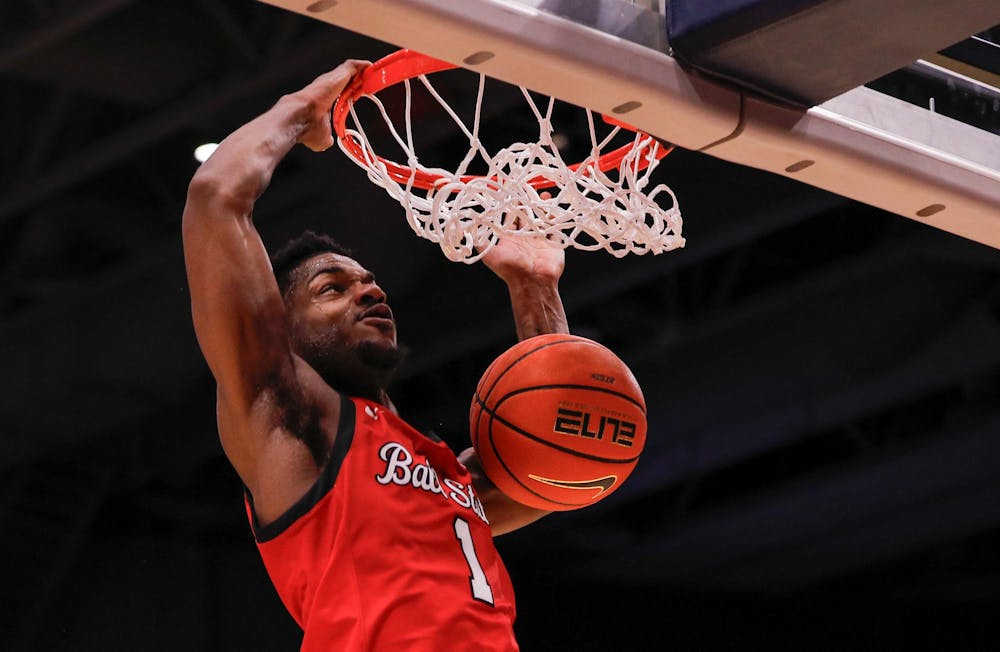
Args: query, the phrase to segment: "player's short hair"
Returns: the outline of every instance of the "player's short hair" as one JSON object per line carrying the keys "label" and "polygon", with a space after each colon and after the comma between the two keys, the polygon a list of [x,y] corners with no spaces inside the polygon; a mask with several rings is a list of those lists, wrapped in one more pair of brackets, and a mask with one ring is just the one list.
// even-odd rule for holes
{"label": "player's short hair", "polygon": [[311,230],[306,230],[300,235],[291,239],[271,256],[271,265],[282,296],[286,294],[291,285],[294,278],[294,272],[301,263],[317,255],[325,253],[332,253],[349,257],[353,257],[352,251],[345,247],[329,236],[324,234],[319,234]]}

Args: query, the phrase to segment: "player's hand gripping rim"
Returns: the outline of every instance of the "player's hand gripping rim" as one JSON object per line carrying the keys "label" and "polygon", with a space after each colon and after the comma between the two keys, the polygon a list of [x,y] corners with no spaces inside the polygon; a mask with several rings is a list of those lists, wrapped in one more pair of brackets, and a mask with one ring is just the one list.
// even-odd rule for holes
{"label": "player's hand gripping rim", "polygon": [[332,107],[348,83],[370,64],[370,61],[356,60],[347,60],[332,70],[321,75],[308,85],[293,95],[307,103],[306,121],[297,140],[310,149],[319,152],[330,148],[335,142],[332,127],[331,117]]}

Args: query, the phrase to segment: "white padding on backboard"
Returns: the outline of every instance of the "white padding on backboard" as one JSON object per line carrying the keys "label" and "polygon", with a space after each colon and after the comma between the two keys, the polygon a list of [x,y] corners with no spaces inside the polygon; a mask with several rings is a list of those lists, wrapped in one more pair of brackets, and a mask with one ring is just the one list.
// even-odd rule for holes
{"label": "white padding on backboard", "polygon": [[1000,137],[940,115],[927,112],[862,86],[806,113],[751,98],[745,98],[744,122],[737,135],[703,150],[714,156],[778,173],[896,213],[1000,249]]}
{"label": "white padding on backboard", "polygon": [[[269,3],[402,47],[406,47],[486,75],[613,116],[688,149],[699,149],[732,133],[739,123],[739,93],[687,75],[669,55],[534,8],[531,2],[430,0],[341,0],[321,12],[308,12],[314,0],[263,0]],[[464,61],[471,56],[485,51],[494,55],[473,66]],[[614,108],[637,106],[625,113],[615,113]]]}

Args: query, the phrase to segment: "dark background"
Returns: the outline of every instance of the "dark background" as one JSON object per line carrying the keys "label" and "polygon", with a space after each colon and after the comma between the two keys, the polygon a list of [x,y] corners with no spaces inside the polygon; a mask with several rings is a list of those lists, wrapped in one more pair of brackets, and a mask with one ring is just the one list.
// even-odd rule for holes
{"label": "dark background", "polygon": [[[596,508],[551,517],[498,541],[519,592],[518,634],[524,650],[997,649],[1000,587],[1000,252],[798,183],[684,150],[664,160],[656,178],[674,187],[685,216],[686,249],[664,255],[615,259],[603,253],[570,252],[562,289],[573,332],[603,341],[633,366],[650,408],[649,443],[634,475],[622,490]],[[0,114],[4,128],[0,159],[0,523],[0,648],[11,650],[294,650],[300,635],[268,583],[245,521],[238,480],[222,456],[214,427],[214,385],[194,343],[178,232],[194,146],[221,137],[345,57],[377,59],[391,47],[246,0],[10,0],[0,5]],[[406,228],[401,210],[336,150],[318,156],[298,147],[284,163],[257,210],[257,222],[271,248],[307,226],[329,231],[354,249],[387,289],[410,355],[391,392],[405,418],[443,434],[456,449],[467,444],[467,405],[481,370],[515,339],[503,285],[484,268],[453,264]],[[430,154],[447,156],[454,144],[435,117],[420,115]],[[487,129],[504,134],[513,120],[503,99],[486,104]],[[571,142],[583,132],[571,121],[564,129]]]}

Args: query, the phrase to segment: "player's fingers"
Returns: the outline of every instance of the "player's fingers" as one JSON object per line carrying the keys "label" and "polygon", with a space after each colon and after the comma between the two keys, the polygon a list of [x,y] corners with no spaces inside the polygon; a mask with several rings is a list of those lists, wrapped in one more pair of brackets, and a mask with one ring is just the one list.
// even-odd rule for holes
{"label": "player's fingers", "polygon": [[303,144],[305,145],[311,150],[315,152],[321,152],[330,148],[334,143],[333,135],[325,134],[324,135],[307,139],[303,139]]}
{"label": "player's fingers", "polygon": [[345,77],[350,78],[371,64],[371,61],[350,59],[345,61],[333,69],[321,76],[322,77],[327,76],[339,78]]}
{"label": "player's fingers", "polygon": [[350,78],[356,78],[366,69],[371,66],[371,62],[366,60],[349,60],[343,64],[347,68]]}
{"label": "player's fingers", "polygon": [[325,97],[327,102],[331,102],[339,95],[352,79],[356,77],[363,69],[370,65],[370,62],[361,60],[348,60],[328,72],[321,75],[311,84],[321,96]]}

